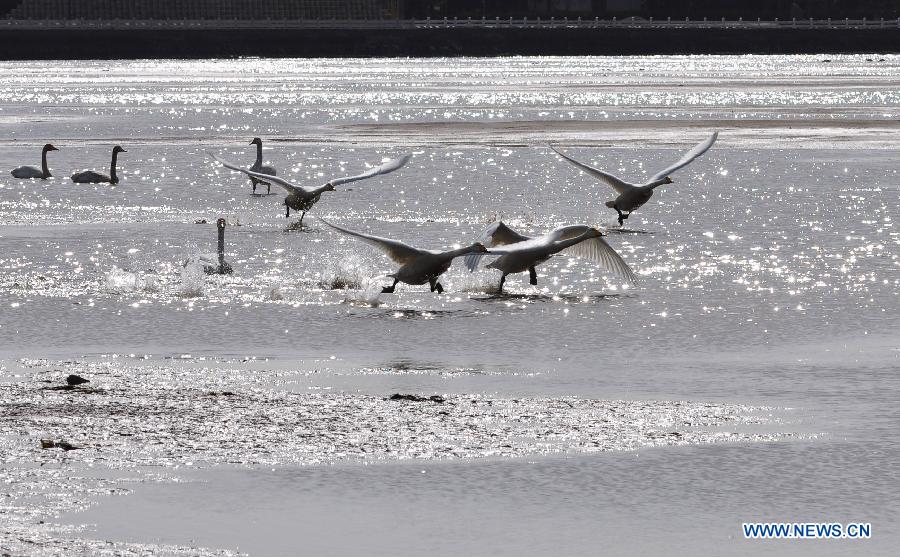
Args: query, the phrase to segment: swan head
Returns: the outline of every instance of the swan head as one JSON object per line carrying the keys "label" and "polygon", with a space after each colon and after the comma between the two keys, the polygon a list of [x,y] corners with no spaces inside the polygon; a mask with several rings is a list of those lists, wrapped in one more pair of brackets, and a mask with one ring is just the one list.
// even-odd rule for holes
{"label": "swan head", "polygon": [[43,147],[43,151],[45,152],[50,151],[55,151],[60,150],[51,144],[49,143]]}
{"label": "swan head", "polygon": [[602,237],[604,234],[598,229],[593,227],[585,231],[585,235],[590,238],[598,237]]}
{"label": "swan head", "polygon": [[125,149],[118,145],[117,145],[113,148],[113,152],[114,154],[127,152]]}
{"label": "swan head", "polygon": [[480,242],[476,242],[470,246],[471,253],[487,253],[488,249]]}
{"label": "swan head", "polygon": [[255,137],[250,143],[250,145],[261,145],[261,140],[259,137]]}
{"label": "swan head", "polygon": [[669,184],[673,183],[673,180],[669,177],[668,176],[664,179],[663,184]]}
{"label": "swan head", "polygon": [[329,182],[325,184],[324,191],[335,191],[335,186]]}

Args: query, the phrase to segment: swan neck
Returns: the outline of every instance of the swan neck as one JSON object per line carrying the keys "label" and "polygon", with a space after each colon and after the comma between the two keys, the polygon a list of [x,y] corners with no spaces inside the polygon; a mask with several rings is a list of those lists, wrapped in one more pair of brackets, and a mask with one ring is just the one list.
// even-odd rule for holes
{"label": "swan neck", "polygon": [[116,169],[118,152],[114,150],[112,154],[111,166],[110,171],[110,175],[111,183],[116,183],[118,180],[116,174]]}
{"label": "swan neck", "polygon": [[648,185],[650,189],[654,189],[659,186],[666,184],[666,179],[665,177],[656,181],[652,182]]}
{"label": "swan neck", "polygon": [[596,237],[592,235],[590,229],[582,234],[576,237],[561,241],[556,243],[555,246],[560,251],[567,248],[577,244],[583,241]]}
{"label": "swan neck", "polygon": [[47,151],[46,149],[42,151],[42,172],[43,178],[47,178],[51,176],[48,166],[47,159]]}
{"label": "swan neck", "polygon": [[452,258],[453,258],[469,254],[474,252],[476,248],[473,244],[469,246],[465,246],[455,250],[451,250],[445,253]]}
{"label": "swan neck", "polygon": [[263,157],[263,151],[261,142],[260,142],[256,144],[257,152],[257,157],[256,161],[257,165],[262,165]]}

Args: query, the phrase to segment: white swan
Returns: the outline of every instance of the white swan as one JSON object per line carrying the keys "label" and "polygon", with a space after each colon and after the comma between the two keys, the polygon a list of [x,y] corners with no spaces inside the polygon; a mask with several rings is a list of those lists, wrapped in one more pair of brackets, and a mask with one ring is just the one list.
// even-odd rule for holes
{"label": "white swan", "polygon": [[19,179],[28,179],[35,178],[46,179],[52,176],[49,170],[47,159],[47,155],[48,151],[56,151],[59,149],[49,143],[43,147],[41,159],[42,163],[41,170],[33,166],[21,166],[16,168],[11,171],[12,176]]}
{"label": "white swan", "polygon": [[[501,293],[507,274],[528,271],[531,285],[537,285],[536,266],[544,262],[557,253],[587,258],[598,263],[605,268],[635,285],[636,278],[632,270],[616,251],[602,239],[603,234],[598,229],[583,225],[572,225],[559,227],[540,237],[531,237],[523,235],[511,229],[502,222],[497,222],[488,227],[484,232],[481,241],[488,246],[488,254],[498,254],[502,256],[485,266],[500,270],[502,274],[499,287]],[[483,254],[472,254],[465,257],[465,262],[470,271],[475,270]]]}
{"label": "white swan", "polygon": [[718,132],[714,132],[711,136],[686,153],[681,159],[653,175],[648,182],[641,184],[629,183],[613,175],[578,161],[564,154],[551,145],[551,148],[562,158],[589,174],[607,183],[619,194],[614,201],[606,201],[606,206],[615,209],[618,214],[618,221],[621,226],[629,216],[631,212],[639,208],[651,198],[654,189],[661,185],[672,183],[669,174],[687,165],[707,151],[716,141]]}
{"label": "white swan", "polygon": [[249,176],[258,178],[280,186],[288,193],[283,202],[286,208],[286,217],[290,216],[290,209],[301,212],[301,217],[298,226],[302,226],[302,220],[305,215],[320,198],[321,194],[327,191],[334,191],[336,186],[392,172],[401,168],[407,163],[412,155],[405,155],[399,158],[391,160],[381,165],[354,176],[337,178],[331,180],[321,186],[311,187],[294,184],[278,177],[246,169],[223,160],[210,153],[207,154],[227,168],[244,173]]}
{"label": "white swan", "polygon": [[[273,176],[277,174],[276,169],[272,166],[267,166],[263,165],[263,155],[262,142],[259,137],[255,137],[250,143],[250,145],[257,145],[257,157],[255,163],[249,168],[252,171]],[[253,194],[256,190],[257,184],[267,185],[267,194],[271,194],[271,184],[268,182],[262,181],[253,176],[250,176]]]}
{"label": "white swan", "polygon": [[71,181],[78,183],[104,183],[117,184],[119,181],[116,173],[117,157],[119,152],[128,152],[120,146],[116,145],[113,149],[111,162],[110,173],[108,176],[99,172],[88,170],[76,173],[71,176]]}
{"label": "white swan", "polygon": [[471,253],[484,253],[488,251],[482,243],[475,243],[458,249],[445,251],[429,250],[415,248],[396,240],[366,234],[343,228],[328,222],[320,218],[323,223],[342,233],[356,237],[380,249],[390,258],[401,266],[396,272],[388,275],[394,279],[392,286],[382,288],[382,293],[393,293],[398,282],[414,285],[429,283],[432,292],[443,293],[443,287],[438,281],[439,276],[448,270],[454,258]]}

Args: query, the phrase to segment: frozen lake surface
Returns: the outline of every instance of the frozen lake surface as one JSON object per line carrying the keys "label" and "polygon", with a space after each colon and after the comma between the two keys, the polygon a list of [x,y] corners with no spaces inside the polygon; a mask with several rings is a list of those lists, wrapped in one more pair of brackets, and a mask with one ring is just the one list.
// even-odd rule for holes
{"label": "frozen lake surface", "polygon": [[[581,58],[169,61],[0,63],[0,481],[0,549],[13,555],[297,555],[463,555],[684,554],[886,555],[899,544],[900,302],[900,173],[900,57],[871,55]],[[585,261],[557,257],[538,267],[539,285],[512,274],[498,297],[496,271],[467,272],[459,260],[443,279],[444,295],[400,284],[395,295],[378,294],[394,266],[370,246],[336,234],[313,217],[434,249],[470,243],[497,217],[528,234],[567,224],[615,225],[611,190],[556,158],[548,144],[635,181],[653,174],[716,129],[720,140],[607,238],[640,277],[632,289]],[[254,159],[253,136],[263,137],[266,160],[284,176],[313,186],[407,152],[414,158],[398,172],[324,194],[298,231],[288,231],[280,192],[253,197],[247,180],[210,160],[207,151],[249,166]],[[741,522],[872,522],[871,541],[744,541]],[[227,218],[227,256],[236,273],[208,278],[185,260],[215,250],[215,219]],[[67,176],[86,167],[106,171],[114,144],[121,144],[118,186],[73,184]],[[53,142],[49,181],[12,179],[7,169],[40,162],[40,147]],[[85,390],[52,390],[72,372],[92,379]],[[441,396],[444,402],[389,400],[392,393]],[[71,442],[79,450],[41,449],[41,439]]]}

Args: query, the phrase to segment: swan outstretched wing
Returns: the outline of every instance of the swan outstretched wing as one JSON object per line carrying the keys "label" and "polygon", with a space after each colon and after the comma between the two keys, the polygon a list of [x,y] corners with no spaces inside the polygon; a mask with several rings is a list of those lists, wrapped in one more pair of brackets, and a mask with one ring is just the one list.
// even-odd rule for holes
{"label": "swan outstretched wing", "polygon": [[[563,249],[560,253],[566,255],[585,258],[600,264],[605,269],[634,284],[636,283],[636,277],[633,271],[615,250],[601,237],[597,237],[584,240],[570,247]],[[556,228],[541,238],[549,242],[564,241],[581,236],[592,227],[584,225],[569,225]]]}
{"label": "swan outstretched wing", "polygon": [[690,163],[710,149],[717,139],[718,132],[714,132],[706,139],[697,145],[676,162],[655,174],[648,182],[649,183],[657,181],[666,177],[670,174]]}
{"label": "swan outstretched wing", "polygon": [[321,218],[318,218],[326,225],[342,233],[359,238],[361,240],[382,250],[386,255],[399,265],[403,265],[414,259],[422,254],[422,250],[417,249],[407,245],[399,241],[367,234],[347,229],[331,223]]}
{"label": "swan outstretched wing", "polygon": [[620,194],[624,193],[636,187],[635,185],[628,183],[613,175],[576,160],[564,154],[553,146],[549,147],[566,161],[587,173],[609,184],[614,190]]}
{"label": "swan outstretched wing", "polygon": [[283,179],[276,176],[250,170],[228,162],[220,158],[213,154],[208,152],[210,156],[225,167],[265,181],[274,184],[279,185],[289,193],[292,193],[296,190],[301,190],[309,193],[313,193],[311,189],[307,187],[291,183]]}
{"label": "swan outstretched wing", "polygon": [[[486,246],[489,247],[512,244],[533,239],[531,237],[523,235],[513,230],[501,221],[497,221],[489,226],[483,233],[479,241]],[[465,256],[464,261],[465,265],[470,271],[474,271],[477,267],[484,253],[471,253]]]}
{"label": "swan outstretched wing", "polygon": [[336,178],[328,181],[331,185],[335,186],[361,180],[379,175],[391,173],[403,167],[410,159],[411,155],[407,154],[399,158],[393,159],[382,164],[380,166],[374,167],[360,174],[353,176]]}
{"label": "swan outstretched wing", "polygon": [[568,255],[585,258],[600,264],[603,268],[613,273],[626,280],[632,284],[636,284],[637,278],[633,271],[616,251],[601,237],[594,237],[582,241],[574,245],[563,250],[561,253]]}

